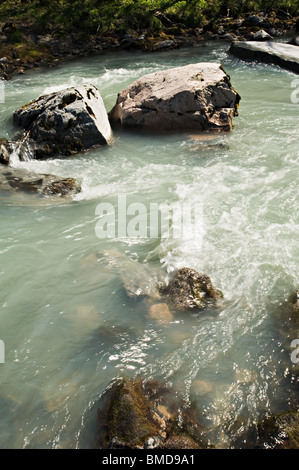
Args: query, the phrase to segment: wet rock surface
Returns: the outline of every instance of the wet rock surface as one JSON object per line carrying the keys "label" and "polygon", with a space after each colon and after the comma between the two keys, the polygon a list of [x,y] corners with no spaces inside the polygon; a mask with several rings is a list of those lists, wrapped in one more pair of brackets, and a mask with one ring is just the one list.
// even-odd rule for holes
{"label": "wet rock surface", "polygon": [[[20,22],[15,18],[14,23],[8,22],[0,26],[0,78],[9,79],[15,75],[19,75],[40,67],[51,67],[64,60],[102,54],[109,51],[122,50],[139,50],[159,53],[168,49],[184,47],[196,47],[205,41],[216,40],[225,41],[240,40],[252,40],[254,35],[259,29],[263,29],[272,36],[281,36],[296,29],[296,18],[284,17],[277,12],[273,11],[268,14],[263,13],[250,15],[246,17],[235,18],[230,16],[225,16],[215,21],[208,21],[200,28],[189,28],[184,25],[167,24],[159,31],[146,30],[125,32],[118,32],[103,34],[96,34],[85,31],[80,31],[80,24],[77,30],[70,33],[66,30],[62,31],[48,24],[46,31],[35,31],[34,23]],[[14,44],[11,38],[17,34],[19,40]]]}
{"label": "wet rock surface", "polygon": [[223,295],[220,291],[213,286],[211,279],[207,275],[199,273],[196,270],[188,268],[182,268],[174,274],[167,287],[162,289],[162,293],[173,308],[180,311],[196,309],[202,309],[211,306],[215,306],[218,300],[222,299]]}
{"label": "wet rock surface", "polygon": [[0,164],[0,191],[20,191],[31,194],[35,194],[45,196],[51,196],[62,197],[73,196],[81,191],[80,185],[72,178],[63,178],[52,175],[44,174],[37,174],[28,172],[25,170],[14,169]]}
{"label": "wet rock surface", "polygon": [[297,46],[299,46],[299,35],[297,36],[292,38],[289,42],[289,44]]}
{"label": "wet rock surface", "polygon": [[5,165],[9,165],[10,163],[10,156],[12,152],[12,149],[8,140],[4,138],[0,138],[0,164]]}
{"label": "wet rock surface", "polygon": [[258,447],[280,449],[299,449],[299,410],[288,412],[267,418],[260,422],[258,426],[258,439],[257,441]]}
{"label": "wet rock surface", "polygon": [[221,65],[216,63],[198,63],[145,75],[119,93],[116,104],[109,113],[109,119],[113,126],[129,129],[135,128],[152,131],[182,131],[186,130],[199,131],[205,130],[216,131],[227,131],[232,129],[232,118],[236,115],[240,97],[231,85],[229,77],[224,71]]}
{"label": "wet rock surface", "polygon": [[140,379],[121,379],[110,387],[102,398],[98,413],[99,435],[98,433],[97,447],[107,449],[195,449],[206,448],[208,444],[203,437],[203,430],[198,421],[194,408],[184,408],[183,403],[176,399],[174,391],[165,387],[159,381],[144,381]]}
{"label": "wet rock surface", "polygon": [[299,73],[299,50],[297,46],[290,44],[281,43],[270,41],[261,42],[259,41],[242,41],[238,42],[234,42],[230,48],[230,52],[237,57],[244,60],[253,60],[264,63],[277,65],[292,72]]}
{"label": "wet rock surface", "polygon": [[39,159],[62,155],[69,156],[100,145],[106,145],[111,142],[112,133],[103,101],[97,89],[92,85],[82,85],[39,97],[16,111],[13,116],[14,124],[23,129],[28,136],[28,140],[35,154],[35,158]]}

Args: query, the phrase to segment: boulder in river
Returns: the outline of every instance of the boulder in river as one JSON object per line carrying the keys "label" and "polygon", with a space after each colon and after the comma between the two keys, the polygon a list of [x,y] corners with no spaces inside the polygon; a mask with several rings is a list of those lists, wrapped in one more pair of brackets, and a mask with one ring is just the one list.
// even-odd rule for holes
{"label": "boulder in river", "polygon": [[261,421],[258,425],[258,432],[257,447],[277,449],[299,449],[299,409],[268,417]]}
{"label": "boulder in river", "polygon": [[101,145],[110,144],[112,137],[112,133],[105,107],[101,95],[94,85],[81,85],[39,97],[17,110],[14,114],[14,124],[20,127],[24,130],[35,153],[35,158],[41,159],[59,155],[71,155]]}
{"label": "boulder in river", "polygon": [[198,422],[194,407],[186,408],[181,401],[176,398],[173,391],[155,380],[148,382],[138,379],[121,379],[109,387],[101,399],[98,415],[99,432],[97,447],[107,449],[195,449],[206,448],[208,444],[203,437],[202,429]]}
{"label": "boulder in river", "polygon": [[257,41],[240,41],[232,44],[230,48],[230,52],[237,57],[244,60],[252,60],[264,63],[277,65],[292,72],[299,73],[299,50],[297,46],[289,44],[270,41],[263,42]]}
{"label": "boulder in river", "polygon": [[0,168],[0,191],[20,191],[31,194],[36,194],[44,196],[62,197],[73,196],[81,191],[80,185],[76,181],[74,178],[64,178],[47,174],[43,174],[31,173],[25,170],[10,168],[3,165]]}
{"label": "boulder in river", "polygon": [[232,127],[232,119],[237,113],[240,97],[236,90],[231,85],[229,76],[225,72],[220,63],[197,63],[148,74],[140,78],[119,93],[116,103],[109,114],[110,123],[114,126],[128,129],[137,128],[152,131],[218,131],[230,131]]}
{"label": "boulder in river", "polygon": [[196,270],[188,268],[180,268],[174,275],[167,287],[163,289],[163,294],[165,295],[169,302],[175,309],[180,311],[194,309],[202,309],[211,305],[215,305],[216,302],[223,297],[222,293],[214,287],[209,276],[197,272]]}

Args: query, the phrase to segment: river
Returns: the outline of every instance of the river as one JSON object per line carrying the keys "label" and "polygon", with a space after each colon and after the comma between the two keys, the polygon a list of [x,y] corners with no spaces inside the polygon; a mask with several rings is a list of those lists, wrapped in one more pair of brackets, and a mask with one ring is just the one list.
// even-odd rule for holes
{"label": "river", "polygon": [[[151,54],[119,52],[76,60],[16,77],[5,83],[5,103],[0,105],[1,137],[13,138],[12,115],[16,109],[40,95],[77,84],[90,83],[98,87],[108,112],[115,103],[118,92],[145,73],[201,61],[221,62],[241,97],[239,116],[234,118],[234,131],[211,140],[197,140],[188,134],[146,135],[116,131],[112,145],[66,159],[15,162],[15,166],[38,172],[77,178],[84,190],[70,201],[1,192],[0,263],[0,337],[5,347],[5,360],[0,366],[0,447],[13,449],[66,448],[93,448],[97,432],[97,408],[101,396],[112,381],[122,376],[160,379],[172,388],[187,403],[196,402],[209,439],[217,448],[233,448],[244,432],[266,415],[288,410],[295,387],[288,348],[277,327],[275,313],[298,284],[298,105],[292,98],[294,74],[269,65],[247,64],[229,55],[227,44],[212,43],[191,48]],[[151,203],[165,203],[172,207],[182,203],[202,208],[199,238],[162,236],[138,238],[131,237],[98,237],[99,203],[117,207],[119,195],[129,203],[141,203],[147,209]],[[136,291],[158,280],[166,280],[172,271],[185,265],[210,276],[214,285],[224,293],[223,305],[216,311],[174,314],[172,321],[162,324],[149,317],[145,301],[129,297],[124,286],[129,279]]]}

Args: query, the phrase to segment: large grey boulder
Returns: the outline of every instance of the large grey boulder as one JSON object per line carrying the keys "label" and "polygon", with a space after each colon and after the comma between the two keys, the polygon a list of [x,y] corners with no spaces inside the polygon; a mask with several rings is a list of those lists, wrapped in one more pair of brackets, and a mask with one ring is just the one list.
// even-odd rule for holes
{"label": "large grey boulder", "polygon": [[39,97],[16,111],[13,116],[14,124],[21,127],[28,135],[28,139],[35,153],[35,158],[45,158],[57,155],[69,155],[89,149],[96,146],[108,144],[112,138],[112,133],[107,114],[102,98],[97,88],[92,85],[81,85]]}
{"label": "large grey boulder", "polygon": [[299,73],[299,49],[297,46],[289,44],[270,41],[263,42],[255,41],[240,41],[232,44],[230,48],[230,52],[239,58],[245,60],[255,60],[263,63],[274,64],[296,73]]}
{"label": "large grey boulder", "polygon": [[231,85],[229,76],[225,72],[219,63],[197,63],[148,74],[140,78],[118,94],[116,103],[108,115],[112,126],[119,126],[123,128],[135,128],[158,131],[186,131],[219,130],[228,131],[232,129],[232,117],[236,116],[240,97],[236,90]]}

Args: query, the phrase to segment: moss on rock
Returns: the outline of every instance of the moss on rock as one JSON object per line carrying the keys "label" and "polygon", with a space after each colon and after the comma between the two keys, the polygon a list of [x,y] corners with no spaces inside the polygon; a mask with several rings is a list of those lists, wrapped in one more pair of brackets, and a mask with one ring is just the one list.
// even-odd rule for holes
{"label": "moss on rock", "polygon": [[99,433],[97,447],[106,448],[173,449],[196,449],[209,447],[203,436],[203,431],[197,420],[198,410],[192,406],[186,408],[181,400],[177,398],[173,390],[163,386],[158,380],[144,381],[140,379],[122,379],[110,387],[101,399],[101,406],[98,410]]}

